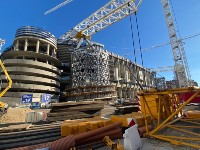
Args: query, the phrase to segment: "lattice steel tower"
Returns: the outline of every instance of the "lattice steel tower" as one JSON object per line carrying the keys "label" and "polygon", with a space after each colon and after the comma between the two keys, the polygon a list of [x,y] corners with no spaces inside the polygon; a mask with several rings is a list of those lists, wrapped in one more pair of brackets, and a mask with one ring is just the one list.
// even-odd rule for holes
{"label": "lattice steel tower", "polygon": [[169,0],[161,0],[162,5],[165,17],[166,22],[168,29],[168,33],[170,38],[170,42],[172,49],[175,65],[174,64],[175,70],[175,76],[178,81],[178,87],[186,87],[190,85],[191,78],[189,69],[186,56],[185,53],[182,40],[178,39],[178,38],[175,27],[174,21],[172,16],[172,12],[171,12]]}

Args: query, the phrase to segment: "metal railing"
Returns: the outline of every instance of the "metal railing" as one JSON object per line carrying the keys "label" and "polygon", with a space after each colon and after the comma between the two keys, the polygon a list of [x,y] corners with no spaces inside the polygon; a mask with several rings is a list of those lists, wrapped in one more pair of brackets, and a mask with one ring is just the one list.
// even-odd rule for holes
{"label": "metal railing", "polygon": [[55,46],[57,47],[57,40],[55,36],[49,32],[37,27],[29,26],[24,26],[22,27],[18,29],[17,29],[16,33],[15,38],[22,36],[33,36],[37,37],[42,38],[50,42]]}

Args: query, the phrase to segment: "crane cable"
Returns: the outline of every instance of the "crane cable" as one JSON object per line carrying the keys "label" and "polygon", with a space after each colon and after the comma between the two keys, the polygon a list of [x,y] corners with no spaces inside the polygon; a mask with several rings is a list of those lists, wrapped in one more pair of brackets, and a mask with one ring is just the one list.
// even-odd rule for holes
{"label": "crane cable", "polygon": [[[141,43],[140,35],[138,21],[137,17],[137,13],[135,11],[135,19],[137,31],[138,39],[139,47],[140,51],[140,55],[142,64],[142,66],[144,66],[143,57]],[[146,86],[146,74],[147,73],[143,72],[144,78],[144,83],[143,81],[145,88]]]}
{"label": "crane cable", "polygon": [[142,66],[144,66],[143,59],[142,51],[141,44],[140,35],[138,23],[137,14],[135,11],[136,24],[138,36],[138,40],[139,44],[140,53],[142,64]]}
{"label": "crane cable", "polygon": [[[131,14],[130,17],[130,22],[131,28],[132,42],[134,51],[134,55],[135,63],[137,63],[136,54],[135,44],[133,30],[132,19]],[[137,15],[135,11],[136,20],[137,30],[139,43],[140,49],[141,58],[142,62],[142,67],[143,65],[143,60],[142,51],[140,37],[139,28],[138,24]],[[133,76],[136,80],[138,85],[139,85],[142,90],[143,90],[143,86],[139,83],[138,78],[139,72],[138,74],[136,70],[136,78],[133,74]],[[146,85],[146,81],[145,81],[144,82],[145,87]],[[145,80],[145,74],[144,72],[144,80]],[[130,14],[130,10],[129,9],[129,14]],[[130,70],[129,68],[130,73],[132,74]]]}
{"label": "crane cable", "polygon": [[[135,43],[134,38],[133,27],[132,22],[132,18],[130,14],[130,21],[131,29],[132,43],[134,51],[134,59],[135,63],[137,63],[136,54]],[[130,13],[130,8],[129,10],[129,15]],[[130,5],[129,3],[128,5]]]}

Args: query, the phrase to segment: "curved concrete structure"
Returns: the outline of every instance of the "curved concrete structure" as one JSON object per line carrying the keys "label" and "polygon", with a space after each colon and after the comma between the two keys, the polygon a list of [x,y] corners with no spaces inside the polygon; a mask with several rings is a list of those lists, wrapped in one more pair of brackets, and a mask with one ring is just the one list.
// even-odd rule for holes
{"label": "curved concrete structure", "polygon": [[[22,27],[17,30],[13,46],[8,48],[1,56],[5,66],[13,82],[12,88],[1,98],[1,101],[5,101],[11,106],[21,103],[21,96],[24,94],[33,94],[33,102],[40,102],[42,94],[51,94],[53,99],[58,100],[60,89],[60,70],[55,66],[60,66],[61,62],[57,59],[56,55],[57,47],[57,41],[54,35],[50,33],[39,28],[27,26],[28,27]],[[4,75],[1,75],[2,83],[1,88],[4,89],[7,85],[7,81]]]}

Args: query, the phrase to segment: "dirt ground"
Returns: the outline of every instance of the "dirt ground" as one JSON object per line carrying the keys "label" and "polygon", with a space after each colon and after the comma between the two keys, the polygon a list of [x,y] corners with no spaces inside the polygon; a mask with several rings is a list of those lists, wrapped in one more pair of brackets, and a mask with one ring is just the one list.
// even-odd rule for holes
{"label": "dirt ground", "polygon": [[26,116],[27,113],[32,112],[34,111],[29,108],[9,108],[6,113],[1,116],[0,119],[0,123],[12,123],[25,122]]}

